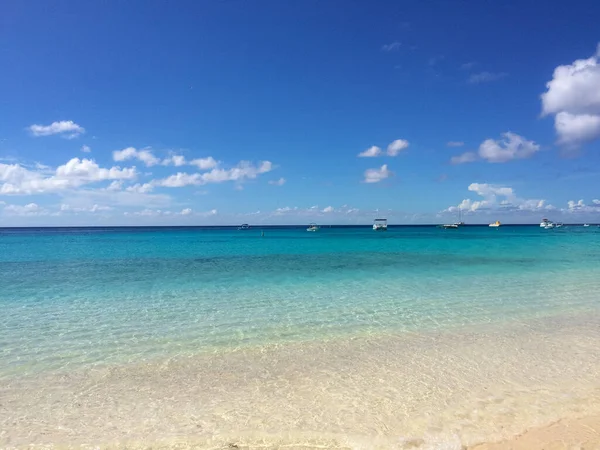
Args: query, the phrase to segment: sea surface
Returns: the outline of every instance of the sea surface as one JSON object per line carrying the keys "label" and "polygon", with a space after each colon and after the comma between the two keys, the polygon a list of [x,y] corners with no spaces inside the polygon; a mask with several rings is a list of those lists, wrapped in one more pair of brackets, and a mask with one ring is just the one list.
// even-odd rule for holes
{"label": "sea surface", "polygon": [[[366,227],[324,227],[312,234],[303,227],[199,228],[78,228],[0,229],[0,397],[12,398],[11,409],[0,410],[0,424],[10,422],[18,410],[24,429],[5,436],[7,444],[46,442],[42,436],[54,436],[64,444],[95,435],[93,425],[81,425],[85,412],[74,408],[70,435],[56,431],[55,417],[45,415],[44,426],[54,430],[35,439],[22,435],[42,420],[32,418],[43,410],[45,390],[81,401],[81,392],[89,392],[89,373],[112,373],[113,398],[140,404],[127,388],[145,372],[144,383],[151,383],[157,371],[148,367],[169,367],[169,375],[184,390],[160,394],[164,399],[196,393],[187,383],[203,374],[204,393],[215,387],[212,378],[224,383],[219,393],[203,399],[204,410],[194,412],[194,417],[212,416],[200,420],[210,436],[243,428],[230,413],[215,406],[222,392],[263,380],[257,387],[266,403],[239,391],[233,410],[243,404],[261,411],[259,404],[279,404],[283,380],[296,390],[285,401],[308,402],[299,389],[298,377],[308,377],[336,399],[303,405],[279,428],[300,433],[301,439],[335,439],[345,432],[332,423],[311,422],[302,414],[347,399],[349,406],[379,380],[393,380],[388,385],[417,376],[405,392],[378,392],[378,399],[363,398],[363,406],[375,401],[368,418],[361,418],[354,430],[369,422],[386,424],[394,410],[380,409],[385,398],[399,409],[413,401],[415,409],[431,408],[446,417],[439,408],[449,403],[442,391],[463,388],[444,384],[458,369],[475,384],[499,377],[498,385],[505,386],[509,377],[523,394],[523,406],[537,402],[533,389],[566,386],[596,388],[593,377],[583,383],[576,374],[594,375],[600,353],[595,351],[600,303],[600,228],[573,226],[547,231],[536,226],[464,227],[456,230],[424,227],[390,227],[387,232],[375,232]],[[455,425],[446,430],[422,421],[405,425],[404,432],[438,434],[444,442],[465,441]],[[280,407],[279,414],[265,410],[255,424],[245,422],[245,428],[277,434],[282,430],[259,425],[286,418]],[[493,367],[512,366],[516,372],[489,372],[464,354],[483,356]],[[185,436],[187,428],[170,423],[159,435],[140,430],[139,436]],[[391,423],[364,430],[363,435],[392,436]],[[568,370],[572,355],[558,347],[564,343],[583,354]],[[355,384],[335,378],[332,374],[348,370],[356,377]],[[158,392],[166,386],[157,381],[148,389]],[[33,387],[40,397],[23,400]],[[227,373],[242,377],[227,385]],[[553,394],[535,408],[549,407]],[[433,403],[419,406],[419,394]],[[151,427],[157,433],[165,423],[158,421]],[[532,353],[514,356],[529,345]],[[429,387],[424,392],[414,391],[420,383]],[[401,369],[390,367],[407,357]],[[123,436],[135,436],[135,424]],[[268,361],[263,359],[265,351],[274,352]],[[332,406],[331,416],[344,417]],[[518,397],[504,392],[502,399]],[[74,381],[65,386],[65,375]]]}

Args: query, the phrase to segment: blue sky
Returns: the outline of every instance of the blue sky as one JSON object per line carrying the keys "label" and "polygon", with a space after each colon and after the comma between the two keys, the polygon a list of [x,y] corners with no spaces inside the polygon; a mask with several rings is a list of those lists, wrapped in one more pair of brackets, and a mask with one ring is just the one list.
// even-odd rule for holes
{"label": "blue sky", "polygon": [[538,3],[530,0],[501,2],[395,1],[301,1],[146,2],[8,1],[0,5],[0,225],[70,225],[296,223],[370,223],[375,216],[385,215],[394,223],[440,223],[456,217],[459,205],[468,222],[538,222],[543,216],[567,222],[600,222],[600,61],[598,52],[600,3],[590,1]]}

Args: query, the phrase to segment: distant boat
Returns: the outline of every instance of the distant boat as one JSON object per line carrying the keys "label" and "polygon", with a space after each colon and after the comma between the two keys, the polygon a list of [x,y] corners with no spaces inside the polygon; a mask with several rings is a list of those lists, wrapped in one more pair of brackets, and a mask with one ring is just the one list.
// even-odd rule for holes
{"label": "distant boat", "polygon": [[587,224],[584,224],[583,227],[588,227],[591,225]]}
{"label": "distant boat", "polygon": [[556,224],[555,224],[551,221],[545,218],[544,218],[540,224],[540,227],[546,229],[551,229],[556,227]]}
{"label": "distant boat", "polygon": [[387,219],[375,219],[373,226],[373,230],[376,231],[387,231]]}
{"label": "distant boat", "polygon": [[309,226],[306,231],[313,232],[315,232],[319,230],[319,226],[315,223],[310,223]]}
{"label": "distant boat", "polygon": [[489,223],[489,227],[500,227],[501,225],[502,224],[498,221],[495,222],[490,224]]}
{"label": "distant boat", "polygon": [[458,227],[465,225],[465,223],[462,219],[462,210],[463,209],[459,208],[459,218],[458,222],[455,222],[454,225],[456,225]]}
{"label": "distant boat", "polygon": [[462,209],[460,208],[458,209],[459,215],[459,220],[456,222],[449,224],[445,224],[441,226],[442,228],[447,229],[456,229],[460,227],[465,225],[464,221],[462,221]]}
{"label": "distant boat", "polygon": [[246,230],[250,229],[250,228],[249,224],[242,224],[239,228],[238,226],[238,230]]}

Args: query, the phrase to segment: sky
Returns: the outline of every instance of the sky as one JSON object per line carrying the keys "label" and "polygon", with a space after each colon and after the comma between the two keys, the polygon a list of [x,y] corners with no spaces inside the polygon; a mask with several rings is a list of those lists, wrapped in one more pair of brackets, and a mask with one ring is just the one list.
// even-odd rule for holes
{"label": "sky", "polygon": [[10,0],[0,3],[0,226],[308,224],[370,224],[375,217],[387,217],[390,223],[407,224],[455,222],[461,210],[466,223],[538,223],[542,218],[569,223],[600,223],[600,3],[596,1],[531,1],[351,1],[343,0],[283,2],[278,0],[237,1],[106,1]]}

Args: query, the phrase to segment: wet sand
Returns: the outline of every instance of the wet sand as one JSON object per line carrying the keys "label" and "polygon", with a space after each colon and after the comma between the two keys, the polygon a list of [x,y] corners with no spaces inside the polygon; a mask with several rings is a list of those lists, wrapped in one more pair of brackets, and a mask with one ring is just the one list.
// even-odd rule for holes
{"label": "wet sand", "polygon": [[600,416],[595,416],[576,419],[564,419],[545,427],[531,429],[512,439],[495,443],[485,443],[468,448],[470,450],[570,450],[574,449],[587,450],[595,450],[600,449]]}
{"label": "wet sand", "polygon": [[[598,448],[596,431],[600,409],[600,316],[589,314],[576,317],[560,317],[435,333],[372,336],[251,348],[156,361],[24,377],[0,379],[0,447],[54,446],[59,447],[178,448],[262,448],[441,449],[572,448],[571,441],[583,448]],[[544,446],[547,441],[561,438],[567,447]]]}

